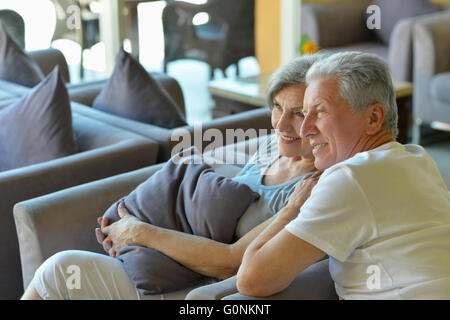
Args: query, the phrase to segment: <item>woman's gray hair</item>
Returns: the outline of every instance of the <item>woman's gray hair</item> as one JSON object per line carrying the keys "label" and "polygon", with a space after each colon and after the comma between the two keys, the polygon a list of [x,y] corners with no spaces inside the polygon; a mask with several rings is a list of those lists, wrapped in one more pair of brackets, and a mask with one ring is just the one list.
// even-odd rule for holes
{"label": "woman's gray hair", "polygon": [[377,55],[366,53],[352,51],[335,53],[315,63],[308,71],[306,77],[306,83],[309,84],[315,79],[333,77],[337,79],[341,97],[348,101],[351,107],[354,112],[362,112],[367,109],[370,104],[378,102],[384,106],[386,111],[386,116],[382,128],[391,133],[395,139],[398,133],[397,123],[398,119],[397,105],[391,77],[387,63]]}
{"label": "woman's gray hair", "polygon": [[274,97],[283,89],[289,86],[299,84],[306,84],[306,75],[310,67],[317,61],[329,55],[325,53],[317,53],[315,54],[307,54],[296,58],[284,65],[275,70],[271,76],[267,86],[266,93],[266,100],[268,105],[270,109],[274,109],[273,108]]}

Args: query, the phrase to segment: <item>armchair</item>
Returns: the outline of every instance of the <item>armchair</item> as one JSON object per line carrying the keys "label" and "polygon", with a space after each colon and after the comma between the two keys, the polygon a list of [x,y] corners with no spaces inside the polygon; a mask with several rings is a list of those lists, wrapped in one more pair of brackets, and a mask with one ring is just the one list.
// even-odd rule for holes
{"label": "armchair", "polygon": [[450,130],[450,11],[445,11],[418,19],[415,24],[414,29],[414,82],[413,115],[414,119],[413,140],[414,143],[420,143],[421,133],[421,126],[424,124],[431,124],[433,128]]}
{"label": "armchair", "polygon": [[[412,42],[412,27],[419,14],[425,14],[442,9],[425,2],[415,1],[415,7],[408,10],[408,14],[403,12],[399,14],[402,18],[394,21],[393,17],[399,5],[395,0],[378,2],[383,5],[381,19],[393,20],[385,22],[392,25],[392,32],[383,36],[390,41],[383,41],[373,30],[369,30],[366,25],[366,9],[374,0],[350,0],[344,2],[321,4],[302,4],[302,14],[301,27],[302,33],[307,34],[311,40],[318,44],[321,48],[330,51],[354,50],[372,53],[379,55],[389,64],[393,78],[399,81],[412,81],[412,65],[413,61]],[[387,27],[383,26],[380,31],[386,32]],[[389,8],[392,4],[393,8]]]}
{"label": "armchair", "polygon": [[[108,125],[73,112],[72,115],[73,127],[79,149],[78,153],[65,157],[11,170],[0,172],[0,192],[2,196],[0,202],[0,240],[2,244],[0,251],[4,258],[0,262],[0,299],[18,299],[22,291],[22,281],[18,238],[26,233],[16,234],[13,217],[13,206],[18,202],[91,181],[140,168],[155,163],[159,146],[153,141],[123,130]],[[10,104],[1,102],[0,108]],[[66,229],[59,231],[65,233],[70,231]]]}
{"label": "armchair", "polygon": [[[262,108],[225,117],[219,118],[203,123],[201,127],[189,125],[172,129],[168,129],[145,123],[121,117],[91,108],[93,101],[106,83],[106,79],[79,85],[68,86],[69,95],[71,100],[79,103],[73,103],[72,107],[76,112],[86,116],[109,124],[157,141],[159,145],[158,162],[162,162],[168,160],[171,156],[172,148],[178,144],[180,140],[189,141],[189,145],[195,145],[200,148],[204,148],[212,142],[204,139],[200,135],[208,129],[217,130],[226,138],[227,129],[242,129],[244,132],[250,129],[256,130],[257,136],[267,134],[272,128],[270,117],[270,110],[267,108]],[[185,113],[183,94],[180,85],[174,78],[161,73],[152,73],[152,75],[169,93],[173,97],[183,114]],[[228,144],[240,141],[225,142]],[[203,131],[196,134],[199,130],[197,128]],[[258,129],[262,129],[261,133]]]}
{"label": "armchair", "polygon": [[[215,68],[221,69],[224,74],[227,67],[232,64],[237,64],[237,75],[239,75],[238,61],[242,58],[254,55],[254,0],[230,0],[226,1],[216,0],[209,0],[206,4],[196,5],[181,1],[169,2],[163,11],[163,25],[165,45],[164,72],[167,72],[167,64],[178,59],[195,59],[203,61],[210,65],[210,77],[213,78]],[[209,21],[203,24],[196,25],[193,20],[195,15],[201,12],[206,12],[209,16]]]}

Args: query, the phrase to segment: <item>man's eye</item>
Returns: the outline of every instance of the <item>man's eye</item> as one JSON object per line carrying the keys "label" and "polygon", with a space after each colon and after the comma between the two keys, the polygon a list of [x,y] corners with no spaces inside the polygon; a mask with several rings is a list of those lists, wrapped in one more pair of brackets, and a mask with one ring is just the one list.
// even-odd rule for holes
{"label": "man's eye", "polygon": [[282,107],[278,104],[274,104],[274,109],[280,110],[281,108]]}
{"label": "man's eye", "polygon": [[304,116],[303,112],[295,112],[294,114],[299,117],[304,118]]}

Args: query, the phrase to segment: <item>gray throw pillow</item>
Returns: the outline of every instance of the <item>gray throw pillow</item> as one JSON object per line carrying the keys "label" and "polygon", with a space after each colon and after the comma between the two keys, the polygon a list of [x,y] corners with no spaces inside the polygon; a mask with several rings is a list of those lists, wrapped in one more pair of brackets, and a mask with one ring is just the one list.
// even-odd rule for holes
{"label": "gray throw pillow", "polygon": [[27,87],[32,87],[36,85],[44,79],[44,76],[38,65],[26,54],[23,51],[9,35],[0,20],[0,78],[4,80],[20,84]]}
{"label": "gray throw pillow", "polygon": [[8,170],[38,163],[70,155],[76,152],[77,148],[73,132],[70,103],[65,85],[59,73],[59,69],[55,68],[39,85],[31,89],[29,93],[18,101],[0,111],[0,171]]}
{"label": "gray throw pillow", "polygon": [[164,88],[160,86],[142,66],[142,65],[121,48],[116,58],[116,64],[112,74],[106,85],[93,102],[93,107],[106,112],[143,122],[170,129],[186,125],[184,117],[173,99]]}
{"label": "gray throw pillow", "polygon": [[437,11],[436,7],[428,0],[373,0],[371,4],[379,6],[380,7],[381,29],[374,29],[374,32],[381,41],[387,45],[389,45],[390,37],[396,23],[402,19],[409,18],[421,15],[432,13]]}
{"label": "gray throw pillow", "polygon": [[[145,222],[158,226],[204,237],[228,244],[233,241],[234,233],[238,220],[251,204],[259,198],[259,194],[255,193],[246,185],[225,177],[215,172],[209,165],[202,161],[190,162],[174,161],[178,155],[166,162],[165,166],[140,185],[124,199],[125,206],[133,215]],[[140,291],[144,294],[157,294],[187,288],[199,283],[205,277],[181,265],[174,260],[160,252],[149,248],[133,245],[122,247],[117,257],[123,264],[125,270]],[[119,220],[117,212],[118,201],[107,210],[104,216],[109,218],[111,222]],[[190,154],[193,148],[179,154]]]}

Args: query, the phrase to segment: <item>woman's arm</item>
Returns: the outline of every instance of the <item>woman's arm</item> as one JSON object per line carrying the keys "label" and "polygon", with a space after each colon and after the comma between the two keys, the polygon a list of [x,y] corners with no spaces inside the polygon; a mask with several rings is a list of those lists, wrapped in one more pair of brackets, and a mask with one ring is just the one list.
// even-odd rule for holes
{"label": "woman's arm", "polygon": [[299,214],[300,208],[309,196],[312,188],[317,182],[321,173],[317,173],[308,178],[304,178],[297,186],[289,201],[288,205],[279,212],[278,216],[248,247],[243,257],[242,263],[239,269],[237,279],[237,286],[240,293],[251,296],[267,296],[281,291],[286,288],[299,273],[321,258],[325,256],[324,252],[288,232],[284,227]]}
{"label": "woman's arm", "polygon": [[[224,279],[235,275],[241,263],[244,252],[252,240],[256,238],[273,220],[273,218],[267,220],[254,228],[235,243],[229,245],[206,238],[159,227],[145,223],[130,214],[123,205],[119,205],[118,212],[122,219],[108,226],[104,226],[101,230],[103,234],[107,235],[106,238],[102,238],[97,231],[97,238],[104,246],[110,255],[114,257],[121,247],[127,244],[134,244],[152,248],[161,252],[188,268],[203,275]],[[110,242],[111,246],[107,246]]]}

